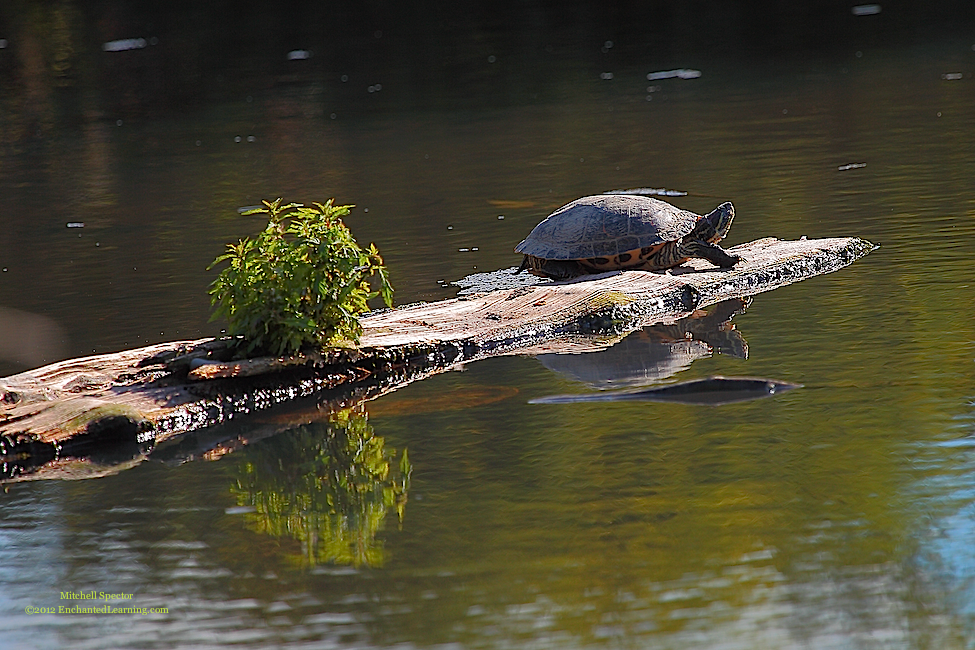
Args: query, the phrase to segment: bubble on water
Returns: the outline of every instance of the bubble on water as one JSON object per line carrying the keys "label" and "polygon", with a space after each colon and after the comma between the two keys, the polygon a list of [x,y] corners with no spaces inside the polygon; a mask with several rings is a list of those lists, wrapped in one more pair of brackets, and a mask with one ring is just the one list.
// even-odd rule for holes
{"label": "bubble on water", "polygon": [[308,60],[311,56],[311,52],[307,50],[300,49],[296,50],[293,50],[287,53],[287,60],[291,61],[300,60]]}
{"label": "bubble on water", "polygon": [[333,112],[333,113],[330,114],[330,119],[332,119],[333,120],[337,118],[337,114]]}
{"label": "bubble on water", "polygon": [[487,58],[488,62],[491,64],[495,63],[497,60],[496,56],[492,55],[489,55]]}
{"label": "bubble on water", "polygon": [[615,75],[611,72],[604,72],[600,74],[600,78],[604,80],[612,80],[614,76]]}
{"label": "bubble on water", "polygon": [[349,78],[348,75],[344,74],[342,75],[341,75],[340,79],[343,83],[348,81]]}
{"label": "bubble on water", "polygon": [[942,79],[947,80],[959,80],[963,78],[963,73],[946,73],[941,75]]}
{"label": "bubble on water", "polygon": [[256,137],[252,135],[249,135],[247,138],[247,142],[252,143],[256,141]]}
{"label": "bubble on water", "polygon": [[121,127],[123,123],[123,120],[119,119],[116,122],[116,126],[119,127]]}
{"label": "bubble on water", "polygon": [[236,144],[237,143],[240,143],[242,140],[241,136],[235,136],[234,140]]}

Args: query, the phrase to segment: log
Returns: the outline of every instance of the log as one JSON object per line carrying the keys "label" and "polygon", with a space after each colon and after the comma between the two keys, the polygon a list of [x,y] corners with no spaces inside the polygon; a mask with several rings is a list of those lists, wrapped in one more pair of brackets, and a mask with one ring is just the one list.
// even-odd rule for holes
{"label": "log", "polygon": [[[763,239],[729,249],[744,259],[732,269],[718,269],[702,259],[665,272],[611,272],[558,283],[531,277],[527,285],[418,304],[365,316],[359,349],[340,348],[298,357],[230,360],[231,350],[225,338],[169,342],[132,350],[68,360],[0,379],[0,481],[125,444],[136,446],[136,456],[149,453],[156,444],[282,403],[312,396],[327,409],[375,398],[410,382],[470,361],[503,354],[578,351],[580,336],[614,333],[620,335],[652,323],[672,322],[704,307],[731,298],[750,296],[822,274],[836,272],[877,247],[859,238],[784,241]],[[517,284],[525,285],[530,276],[517,276]]]}

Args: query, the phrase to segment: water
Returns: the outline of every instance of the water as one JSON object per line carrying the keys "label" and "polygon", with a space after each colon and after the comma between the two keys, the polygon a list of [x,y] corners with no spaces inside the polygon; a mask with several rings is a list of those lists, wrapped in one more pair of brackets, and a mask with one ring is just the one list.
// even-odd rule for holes
{"label": "water", "polygon": [[[713,408],[641,403],[527,404],[532,398],[594,389],[527,356],[487,360],[411,385],[330,423],[324,418],[267,438],[254,420],[234,424],[238,444],[204,455],[173,452],[99,479],[11,484],[0,499],[0,647],[348,647],[971,648],[975,621],[975,462],[975,323],[971,316],[975,251],[975,100],[973,43],[926,33],[914,39],[883,38],[883,32],[806,56],[743,59],[719,54],[643,58],[620,39],[546,50],[546,38],[518,41],[528,30],[486,46],[440,42],[408,62],[384,66],[378,53],[326,62],[285,58],[256,65],[266,49],[246,55],[240,81],[221,67],[184,70],[182,79],[219,79],[205,98],[176,111],[153,107],[151,83],[126,93],[102,79],[101,86],[20,83],[4,107],[0,175],[0,319],[5,329],[1,375],[65,357],[219,333],[220,323],[208,323],[207,266],[226,244],[260,226],[236,210],[268,198],[356,203],[349,225],[360,241],[377,243],[391,270],[399,304],[453,296],[446,281],[519,263],[511,248],[551,209],[580,196],[616,188],[655,187],[689,192],[671,202],[702,213],[729,199],[738,213],[729,244],[765,237],[862,236],[883,246],[848,269],[759,296],[734,321],[749,355],[711,354],[674,366],[673,381],[718,374],[766,377],[805,385],[784,395]],[[61,591],[132,593],[125,606],[168,609],[165,614],[25,614],[25,606],[72,606]],[[647,79],[647,74],[682,68],[701,70],[699,78]],[[84,56],[126,56],[94,49]]]}

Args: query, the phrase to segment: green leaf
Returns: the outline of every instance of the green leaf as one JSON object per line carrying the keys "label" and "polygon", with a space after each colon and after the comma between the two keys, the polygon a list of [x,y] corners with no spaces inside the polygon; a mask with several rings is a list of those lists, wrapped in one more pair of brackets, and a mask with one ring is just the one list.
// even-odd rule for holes
{"label": "green leaf", "polygon": [[[393,290],[379,250],[372,244],[363,250],[340,218],[350,213],[351,205],[335,206],[333,200],[306,206],[296,203],[283,204],[283,199],[279,198],[246,213],[268,215],[268,224],[253,238],[245,238],[227,248],[207,269],[228,262],[208,289],[213,309],[212,319],[226,318],[229,334],[243,336],[242,349],[249,353],[293,354],[308,346],[317,346],[344,339],[357,341],[363,330],[357,316],[368,309],[368,300],[380,294],[387,306],[392,306]],[[372,291],[366,278],[379,274],[379,292]]]}

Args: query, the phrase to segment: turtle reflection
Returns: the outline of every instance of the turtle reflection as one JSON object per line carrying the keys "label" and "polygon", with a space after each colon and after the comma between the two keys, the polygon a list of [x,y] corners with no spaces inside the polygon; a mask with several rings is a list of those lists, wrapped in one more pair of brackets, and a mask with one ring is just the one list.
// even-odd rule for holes
{"label": "turtle reflection", "polygon": [[580,354],[543,354],[536,357],[545,367],[597,389],[606,389],[648,386],[662,381],[688,368],[694,360],[708,357],[715,353],[746,359],[748,355],[747,343],[731,322],[734,316],[741,313],[750,305],[751,298],[724,301],[714,306],[710,312],[698,312],[671,325],[653,325],[632,333],[608,349]]}
{"label": "turtle reflection", "polygon": [[237,480],[232,490],[249,526],[257,532],[278,537],[291,537],[301,543],[301,553],[291,558],[299,565],[335,564],[381,566],[387,557],[382,542],[377,536],[390,509],[394,508],[402,522],[412,469],[405,449],[397,460],[395,451],[386,447],[384,439],[375,435],[364,411],[348,409],[333,414],[328,421],[304,425],[245,448],[235,454]]}

